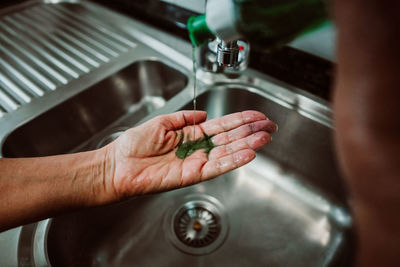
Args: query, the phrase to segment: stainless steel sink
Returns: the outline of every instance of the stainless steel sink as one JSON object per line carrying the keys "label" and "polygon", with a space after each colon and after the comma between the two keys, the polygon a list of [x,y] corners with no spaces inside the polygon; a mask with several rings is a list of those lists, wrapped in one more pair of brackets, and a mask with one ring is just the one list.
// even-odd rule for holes
{"label": "stainless steel sink", "polygon": [[161,62],[145,60],[136,62],[66,101],[32,120],[11,133],[6,139],[3,146],[3,155],[7,157],[20,157],[53,155],[71,151],[120,118],[128,113],[138,121],[156,109],[161,107],[171,98],[186,87],[188,80],[185,75]]}
{"label": "stainless steel sink", "polygon": [[[277,95],[269,95],[269,91],[277,88],[256,87],[227,80],[223,83],[203,84],[202,93],[198,98],[198,108],[207,111],[209,118],[217,117],[233,112],[249,109],[261,110],[277,123],[280,127],[271,144],[259,151],[255,161],[242,168],[205,183],[153,196],[138,197],[123,203],[81,211],[40,222],[36,228],[28,228],[22,236],[33,236],[20,244],[20,250],[33,243],[33,257],[38,265],[69,266],[258,266],[341,266],[351,260],[351,217],[348,211],[346,195],[335,162],[332,149],[332,129],[326,125],[330,121],[317,121],[300,114],[297,106],[291,106]],[[5,142],[4,151],[14,156],[34,156],[71,151],[81,144],[79,150],[95,149],[106,139],[112,140],[117,133],[142,118],[156,108],[163,112],[191,108],[191,99],[187,97],[185,106],[177,107],[169,98],[186,84],[187,77],[161,63],[145,61],[136,63],[93,87],[38,117],[15,131]],[[127,108],[118,110],[102,124],[90,123],[106,115],[108,108],[98,118],[93,112],[97,105],[92,104],[89,120],[80,120],[83,113],[78,113],[71,123],[58,131],[45,128],[49,135],[40,140],[41,146],[30,145],[34,140],[24,140],[32,133],[40,133],[46,123],[53,122],[48,118],[62,118],[78,107],[73,104],[85,99],[85,95],[95,94],[94,88],[103,88],[108,83],[108,98],[99,97],[98,107],[120,107],[125,103]],[[127,83],[148,84],[145,80],[133,79],[137,66],[143,66],[143,76],[156,80],[157,74],[150,66],[168,73],[170,83],[162,82],[149,87],[136,87],[135,93],[145,90],[144,96],[156,89],[151,95],[159,97],[167,102],[164,106],[144,101],[144,111],[136,107],[140,101],[140,97],[122,90]],[[204,234],[193,237],[190,231],[194,221],[201,222]],[[65,142],[56,142],[52,140],[62,140],[67,130],[69,140],[74,140],[66,149]],[[73,130],[81,128],[85,129],[94,124],[96,131]],[[118,77],[118,86],[109,83]],[[50,138],[50,133],[56,135],[55,139]],[[132,96],[121,98],[119,94]],[[83,107],[90,104],[81,101]],[[120,75],[128,72],[134,75]],[[295,93],[287,91],[287,96]]]}
{"label": "stainless steel sink", "polygon": [[[298,89],[251,70],[247,70],[241,76],[229,78],[222,74],[214,74],[200,70],[197,75],[199,96],[197,102],[198,109],[206,110],[209,119],[233,112],[251,109],[262,111],[279,125],[279,130],[273,137],[272,143],[258,152],[255,160],[244,167],[207,182],[165,193],[134,198],[122,203],[79,211],[27,225],[8,232],[14,241],[15,251],[4,256],[0,250],[0,266],[2,257],[14,257],[19,266],[324,266],[348,266],[353,258],[352,219],[348,205],[348,198],[334,156],[332,136],[333,131],[329,104]],[[158,115],[192,108],[193,78],[191,71],[191,48],[189,44],[150,27],[125,18],[123,22],[127,31],[135,40],[136,45],[127,56],[107,65],[96,73],[83,78],[78,89],[68,86],[74,93],[50,94],[44,106],[32,102],[33,115],[27,116],[25,107],[14,112],[14,120],[8,119],[2,127],[8,126],[0,136],[2,156],[11,157],[40,156],[95,149],[113,140],[124,130]],[[3,237],[0,233],[0,248]]]}
{"label": "stainless steel sink", "polygon": [[[260,266],[326,266],[343,260],[344,248],[349,247],[348,232],[352,223],[346,207],[346,198],[333,157],[331,142],[331,129],[301,115],[294,110],[285,107],[263,96],[261,89],[235,84],[210,86],[198,99],[198,108],[207,111],[210,118],[246,109],[253,109],[263,111],[280,126],[280,131],[274,136],[272,144],[258,152],[256,160],[249,165],[208,182],[186,188],[152,196],[140,197],[121,204],[87,210],[55,218],[48,224],[47,243],[49,260],[55,266]],[[196,237],[191,236],[190,230],[196,220],[202,223],[204,234]],[[183,109],[192,108],[189,102]]]}

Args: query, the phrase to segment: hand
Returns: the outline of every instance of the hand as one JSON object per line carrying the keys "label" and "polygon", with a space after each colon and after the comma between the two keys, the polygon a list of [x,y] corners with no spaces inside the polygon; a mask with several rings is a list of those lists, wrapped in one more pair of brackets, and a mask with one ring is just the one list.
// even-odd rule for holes
{"label": "hand", "polygon": [[[106,191],[115,195],[111,198],[120,199],[142,194],[164,191],[194,184],[210,179],[248,163],[255,158],[255,151],[271,141],[270,134],[276,131],[276,125],[261,113],[256,111],[245,111],[206,121],[206,112],[200,111],[183,111],[171,114],[159,116],[139,126],[128,130],[112,143],[106,147],[111,174],[104,176],[104,183]],[[203,150],[198,150],[184,159],[177,158],[176,152],[178,144],[191,140],[203,139],[205,135],[212,136],[211,141],[215,146],[208,154]],[[194,131],[196,136],[193,138]]]}

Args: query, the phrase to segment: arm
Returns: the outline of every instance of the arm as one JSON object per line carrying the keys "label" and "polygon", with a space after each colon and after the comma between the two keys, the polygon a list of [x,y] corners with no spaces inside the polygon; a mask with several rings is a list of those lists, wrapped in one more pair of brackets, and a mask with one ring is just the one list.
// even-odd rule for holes
{"label": "arm", "polygon": [[334,0],[335,16],[339,31],[338,50],[338,65],[335,95],[334,113],[336,117],[337,134],[336,139],[340,160],[345,172],[352,195],[359,243],[358,266],[396,266],[400,252],[400,160],[400,26],[400,1],[360,0]]}
{"label": "arm", "polygon": [[[157,117],[139,126],[128,130],[112,143],[98,150],[74,154],[37,158],[13,159],[0,159],[0,231],[23,224],[54,216],[60,213],[72,210],[116,202],[133,196],[164,191],[190,185],[210,179],[248,163],[255,157],[255,150],[270,142],[270,134],[276,130],[276,125],[262,114],[255,111],[247,111],[228,115],[221,118],[206,121],[206,113],[201,111],[185,111]],[[179,143],[188,139],[193,140],[194,126],[197,140],[205,136],[214,136],[210,139],[215,146],[208,155],[204,150],[198,150],[186,158],[177,158],[176,151]]]}
{"label": "arm", "polygon": [[106,155],[106,148],[98,150],[74,154],[37,158],[7,159],[8,158],[0,159],[0,232],[9,228],[58,214],[67,211],[79,208],[91,206],[101,203],[101,199],[97,199],[102,196],[101,180],[100,176],[109,171],[104,163],[107,162]]}

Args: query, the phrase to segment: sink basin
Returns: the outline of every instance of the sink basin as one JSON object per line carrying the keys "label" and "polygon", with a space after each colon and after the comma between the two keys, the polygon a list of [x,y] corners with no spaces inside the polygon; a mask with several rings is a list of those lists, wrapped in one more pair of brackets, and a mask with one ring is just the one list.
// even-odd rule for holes
{"label": "sink basin", "polygon": [[[215,81],[200,77],[197,104],[198,109],[207,111],[209,119],[240,111],[251,109],[261,111],[279,125],[279,132],[273,135],[272,143],[258,151],[256,159],[250,164],[210,181],[177,190],[150,196],[137,197],[122,203],[75,212],[23,227],[21,233],[19,248],[20,262],[33,262],[37,265],[68,266],[293,266],[341,266],[349,264],[352,258],[352,225],[347,196],[335,160],[332,141],[333,130],[329,118],[320,110],[311,108],[313,101],[289,89],[265,80],[260,76],[245,76],[234,79],[221,78]],[[47,111],[11,132],[5,140],[2,150],[4,156],[11,157],[43,156],[97,148],[115,139],[121,131],[158,114],[192,108],[190,79],[168,63],[152,60],[138,61]]]}
{"label": "sink basin", "polygon": [[7,157],[24,157],[52,155],[69,152],[120,118],[128,113],[132,115],[133,121],[138,121],[155,110],[165,105],[168,100],[185,88],[188,82],[187,77],[180,72],[158,61],[145,60],[136,62],[75,96],[27,123],[14,131],[8,136],[3,145],[3,155]]}
{"label": "sink basin", "polygon": [[[44,233],[41,238],[35,237],[34,244],[44,242],[46,259],[52,266],[346,266],[352,258],[351,217],[348,210],[346,193],[334,159],[331,127],[302,115],[294,106],[290,107],[267,95],[263,89],[241,84],[213,84],[203,90],[197,101],[198,109],[207,110],[209,119],[230,113],[250,109],[262,111],[279,125],[279,132],[274,135],[272,143],[259,151],[255,160],[246,166],[208,182],[156,195],[139,197],[118,204],[94,208],[57,217],[41,223],[36,233]],[[96,131],[86,122],[95,121],[94,125],[100,129],[134,107],[130,118],[149,113],[155,107],[151,97],[167,100],[186,84],[185,77],[159,62],[146,61],[134,64],[121,74],[115,75],[85,93],[94,94],[94,90],[108,90],[108,96],[96,95],[107,105],[105,109],[117,108],[113,117],[108,117],[105,124],[101,119],[104,106],[99,104],[91,107],[102,106],[98,115],[89,112],[89,120],[79,117],[86,113],[77,114],[79,125],[84,125],[85,135],[76,130],[76,124],[68,125],[72,130],[65,136],[66,126],[61,129],[47,129],[48,136],[41,141],[41,146],[32,145],[33,139],[24,140],[24,147],[16,146],[28,133],[39,132],[48,120],[66,114],[65,108],[70,108],[87,99],[80,95],[51,111],[20,128],[10,136],[5,145],[5,152],[14,156],[39,155],[64,152],[81,142]],[[54,145],[49,132],[66,139],[71,138],[69,146],[50,149]],[[152,73],[152,88],[162,88],[168,91],[144,91],[150,81],[145,79],[150,73],[143,73],[151,69],[157,71]],[[126,79],[130,82],[134,76],[136,94],[125,92]],[[84,148],[89,149],[97,148],[101,139],[116,134],[108,132]],[[169,109],[191,109],[191,103],[189,97],[180,107],[173,105]],[[157,70],[168,70],[168,75],[158,75]],[[150,96],[149,100],[143,101],[143,95]],[[113,83],[108,89],[103,85]]]}

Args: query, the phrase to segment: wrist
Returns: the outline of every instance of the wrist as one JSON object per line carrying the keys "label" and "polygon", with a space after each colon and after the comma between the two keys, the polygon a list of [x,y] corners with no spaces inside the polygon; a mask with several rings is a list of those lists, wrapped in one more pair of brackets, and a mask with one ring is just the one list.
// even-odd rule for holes
{"label": "wrist", "polygon": [[115,161],[114,158],[113,145],[109,145],[93,151],[92,150],[91,175],[91,190],[89,202],[89,206],[107,204],[113,202],[117,200],[117,195],[114,189],[113,182]]}

